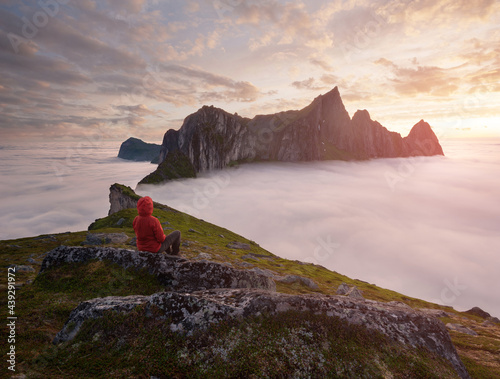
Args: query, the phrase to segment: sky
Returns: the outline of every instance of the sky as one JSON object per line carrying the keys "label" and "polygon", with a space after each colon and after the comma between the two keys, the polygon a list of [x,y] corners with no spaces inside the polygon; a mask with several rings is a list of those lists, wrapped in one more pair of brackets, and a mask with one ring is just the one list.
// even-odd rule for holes
{"label": "sky", "polygon": [[500,137],[500,117],[497,105],[500,99],[500,3],[493,0],[364,0],[342,1],[226,0],[54,0],[26,1],[0,0],[0,135],[2,140],[42,140],[93,139],[124,140],[132,135],[159,144],[166,129],[181,127],[183,118],[205,105],[213,105],[247,117],[305,107],[316,97],[338,86],[347,110],[351,115],[358,109],[367,109],[373,119],[404,136],[421,118],[429,122],[440,138]]}

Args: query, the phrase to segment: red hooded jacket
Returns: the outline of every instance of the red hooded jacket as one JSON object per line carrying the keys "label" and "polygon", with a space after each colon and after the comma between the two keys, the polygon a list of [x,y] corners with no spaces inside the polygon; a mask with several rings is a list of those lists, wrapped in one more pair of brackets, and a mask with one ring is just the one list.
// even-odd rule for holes
{"label": "red hooded jacket", "polygon": [[133,222],[133,227],[135,231],[137,239],[137,247],[139,251],[147,251],[156,253],[159,249],[166,237],[158,219],[152,215],[153,211],[153,200],[148,196],[140,198],[137,204],[138,216],[136,216]]}

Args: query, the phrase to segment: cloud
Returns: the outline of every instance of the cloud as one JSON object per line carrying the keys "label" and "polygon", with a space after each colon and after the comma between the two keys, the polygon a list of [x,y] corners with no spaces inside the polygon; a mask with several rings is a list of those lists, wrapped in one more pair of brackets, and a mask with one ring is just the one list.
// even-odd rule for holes
{"label": "cloud", "polygon": [[298,89],[304,89],[318,91],[327,89],[328,87],[324,85],[317,83],[317,82],[314,78],[310,77],[310,78],[300,81],[293,81],[292,86]]}
{"label": "cloud", "polygon": [[450,0],[444,0],[438,1],[427,0],[418,2],[408,2],[405,7],[399,7],[399,16],[404,18],[406,23],[416,25],[433,20],[433,25],[440,28],[452,26],[456,26],[456,19],[459,18],[463,23],[482,22],[494,14],[499,8],[498,2],[491,0],[477,0],[473,1],[463,0],[456,1]]}
{"label": "cloud", "polygon": [[311,64],[318,66],[324,70],[327,71],[333,71],[333,67],[325,60],[316,58],[310,58],[309,60]]}
{"label": "cloud", "polygon": [[421,94],[427,94],[437,96],[448,96],[454,93],[459,89],[460,79],[453,74],[453,69],[444,69],[439,67],[433,66],[401,67],[384,58],[380,58],[375,63],[389,68],[393,75],[390,81],[391,85],[396,92],[401,95],[410,96]]}
{"label": "cloud", "polygon": [[[197,179],[170,183],[159,187],[149,186],[139,187],[139,193],[153,198],[244,235],[275,254],[290,259],[309,260],[335,271],[416,297],[465,310],[477,305],[499,317],[500,309],[495,291],[487,290],[499,287],[498,271],[500,267],[498,256],[500,245],[497,228],[500,221],[500,206],[494,197],[500,182],[496,173],[500,156],[498,140],[480,144],[444,144],[447,157],[375,160],[367,162],[275,163],[242,166],[238,169],[211,172]],[[460,283],[461,290],[453,295],[449,286],[456,282]]]}
{"label": "cloud", "polygon": [[[260,90],[251,83],[244,81],[236,81],[228,77],[211,73],[200,69],[177,65],[162,65],[161,72],[168,75],[175,75],[177,81],[181,81],[187,86],[192,88],[195,94],[197,88],[205,89],[200,91],[200,100],[205,101],[214,98],[218,100],[231,101],[251,102],[257,100],[260,96]],[[212,88],[220,88],[220,91],[213,91]]]}
{"label": "cloud", "polygon": [[[40,2],[0,2],[0,87],[0,102],[5,122],[17,121],[21,125],[35,125],[38,118],[40,130],[54,126],[60,132],[67,115],[74,115],[74,120],[110,117],[109,122],[122,122],[109,110],[116,106],[131,106],[142,104],[152,109],[160,104],[177,120],[208,102],[240,113],[254,107],[245,103],[258,103],[266,107],[274,101],[271,97],[294,102],[303,90],[322,92],[336,85],[343,89],[343,98],[358,107],[377,107],[387,114],[401,116],[402,103],[417,98],[429,106],[432,97],[434,113],[462,96],[500,92],[499,78],[500,66],[500,33],[492,26],[498,24],[499,2],[483,0],[470,2],[452,0],[413,2],[359,0],[329,3],[274,0],[230,2],[221,14],[212,1],[167,2],[139,0],[82,0],[62,5],[48,16],[46,24],[37,26],[32,21],[37,13],[46,12]],[[161,135],[164,123],[149,119],[148,127],[155,127]],[[479,117],[481,112],[492,112],[490,104],[470,116]],[[105,112],[88,115],[89,106]],[[79,126],[67,124],[68,133]],[[122,126],[128,128],[130,123],[125,117]],[[27,37],[22,32],[30,29],[31,35]]]}
{"label": "cloud", "polygon": [[146,105],[142,104],[137,104],[139,105],[131,106],[124,106],[126,105],[115,106],[116,109],[121,111],[123,112],[127,112],[142,116],[151,115],[156,114],[156,112],[149,109]]}
{"label": "cloud", "polygon": [[106,0],[107,4],[113,9],[120,11],[120,12],[139,13],[145,5],[146,3],[147,5],[147,0]]}
{"label": "cloud", "polygon": [[331,33],[321,27],[321,21],[316,14],[312,14],[302,2],[292,2],[284,3],[277,1],[266,1],[260,0],[255,2],[243,2],[233,9],[231,16],[227,21],[238,25],[247,25],[253,27],[259,32],[261,32],[260,36],[250,41],[250,48],[253,50],[270,45],[292,45],[322,50],[331,47],[332,43]]}
{"label": "cloud", "polygon": [[[0,150],[3,162],[8,161],[9,166],[3,166],[2,175],[5,179],[0,185],[1,193],[10,200],[1,204],[0,219],[3,225],[9,225],[9,229],[2,229],[0,239],[5,239],[68,231],[86,230],[89,224],[97,218],[106,216],[109,208],[109,187],[114,181],[133,186],[154,166],[148,163],[124,161],[116,157],[120,144],[106,142],[97,134],[89,134],[88,138],[82,139],[76,143],[55,143],[18,146],[11,150],[7,146]],[[10,155],[15,150],[15,159]]]}

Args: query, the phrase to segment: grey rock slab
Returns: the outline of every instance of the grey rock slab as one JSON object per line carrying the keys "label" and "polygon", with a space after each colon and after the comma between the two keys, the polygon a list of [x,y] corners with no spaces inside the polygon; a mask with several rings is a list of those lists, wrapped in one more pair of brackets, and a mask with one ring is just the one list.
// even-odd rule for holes
{"label": "grey rock slab", "polygon": [[276,285],[273,279],[247,270],[241,270],[214,262],[191,261],[183,258],[153,253],[107,247],[75,247],[59,246],[48,253],[42,263],[41,273],[52,267],[67,263],[85,262],[93,259],[110,261],[119,265],[126,269],[145,269],[151,274],[156,276],[162,284],[175,291],[192,291],[215,288],[260,288],[276,291]]}
{"label": "grey rock slab", "polygon": [[289,310],[309,312],[340,318],[352,324],[360,325],[379,332],[394,340],[413,347],[423,347],[447,359],[453,366],[461,378],[469,378],[467,371],[460,360],[446,328],[440,321],[421,312],[405,308],[395,304],[382,303],[374,301],[369,302],[343,296],[332,296],[316,294],[310,295],[291,295],[256,289],[213,289],[191,293],[163,292],[154,294],[148,297],[140,296],[132,296],[121,298],[111,297],[91,300],[81,303],[71,314],[63,329],[56,337],[55,343],[69,340],[76,335],[75,326],[81,325],[85,319],[100,317],[105,310],[113,310],[126,313],[138,305],[144,305],[148,311],[154,307],[161,312],[147,312],[163,320],[171,319],[170,329],[178,332],[187,333],[227,319],[246,317],[264,313],[275,314]]}

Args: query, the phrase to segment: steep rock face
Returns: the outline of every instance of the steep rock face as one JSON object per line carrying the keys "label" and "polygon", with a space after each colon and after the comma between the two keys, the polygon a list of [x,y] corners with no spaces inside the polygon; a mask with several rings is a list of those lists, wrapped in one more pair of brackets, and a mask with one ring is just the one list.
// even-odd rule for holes
{"label": "steep rock face", "polygon": [[145,269],[151,274],[156,276],[163,285],[175,291],[194,291],[213,288],[259,288],[276,291],[276,284],[272,279],[251,271],[235,269],[219,263],[203,261],[190,261],[185,259],[159,254],[123,249],[118,249],[107,247],[74,247],[60,246],[48,253],[42,263],[40,272],[42,273],[51,267],[59,266],[64,263],[79,263],[91,260],[106,260],[118,264],[124,268]]}
{"label": "steep rock face", "polygon": [[406,149],[407,156],[421,156],[444,155],[442,148],[439,143],[438,139],[428,123],[421,119],[411,130],[408,136],[403,139],[407,146]]}
{"label": "steep rock face", "polygon": [[229,114],[221,109],[205,106],[195,113],[187,117],[179,131],[170,130],[165,134],[160,155],[160,162],[165,159],[168,153],[178,149],[189,158],[197,172],[224,168],[234,161],[263,160],[294,161],[304,161],[334,159],[361,159],[403,157],[418,155],[444,155],[437,138],[429,125],[422,120],[414,126],[408,136],[403,139],[399,133],[389,131],[379,123],[372,120],[366,110],[356,112],[351,120],[344,106],[337,87],[331,91],[318,97],[307,107],[299,111],[291,111],[268,115],[259,115],[251,119]]}
{"label": "steep rock face", "polygon": [[379,158],[383,157],[388,158],[405,156],[405,150],[403,146],[403,140],[399,133],[389,131],[376,121],[372,121],[367,110],[365,110],[355,112],[351,123],[352,127],[352,136],[351,138],[352,144],[350,148],[358,158],[364,159],[373,158]]}
{"label": "steep rock face", "polygon": [[255,158],[255,152],[253,147],[249,142],[249,132],[246,126],[248,120],[236,115],[232,115],[220,109],[210,106],[204,106],[197,112],[187,117],[179,131],[168,131],[164,138],[163,147],[160,158],[166,158],[168,153],[178,149],[190,159],[197,172],[213,169],[220,169],[225,167],[232,161]]}
{"label": "steep rock face", "polygon": [[122,185],[116,183],[112,185],[111,184],[109,198],[110,203],[110,207],[108,215],[110,215],[124,209],[132,208],[136,208],[140,196],[136,195],[131,189]]}
{"label": "steep rock face", "polygon": [[143,305],[148,310],[156,311],[146,313],[164,320],[169,318],[171,330],[190,333],[193,331],[230,318],[240,318],[265,313],[274,314],[290,310],[325,314],[331,317],[338,317],[352,324],[358,324],[382,333],[394,340],[413,347],[423,347],[441,356],[450,362],[462,378],[470,378],[459,358],[444,324],[438,320],[423,313],[398,305],[336,296],[314,295],[290,295],[254,289],[215,289],[190,293],[162,292],[147,297],[137,296],[120,298],[110,297],[90,300],[82,303],[73,311],[64,327],[56,336],[54,343],[66,341],[74,337],[76,331],[86,319],[101,317],[104,310],[114,310],[120,312],[126,312],[134,306]]}

